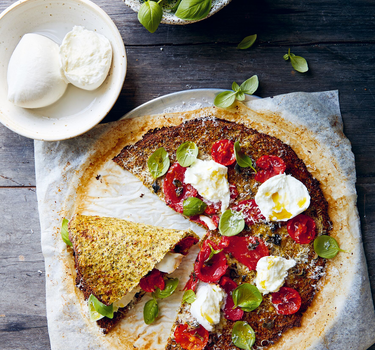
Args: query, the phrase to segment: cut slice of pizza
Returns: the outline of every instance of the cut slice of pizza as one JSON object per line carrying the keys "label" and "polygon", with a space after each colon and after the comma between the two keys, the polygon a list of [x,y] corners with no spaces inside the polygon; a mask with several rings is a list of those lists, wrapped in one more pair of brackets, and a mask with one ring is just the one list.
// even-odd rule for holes
{"label": "cut slice of pizza", "polygon": [[183,256],[187,254],[190,247],[198,242],[198,236],[190,230],[184,231],[169,229],[131,222],[115,218],[82,215],[77,214],[69,221],[69,238],[72,243],[77,273],[76,284],[82,291],[89,305],[91,319],[96,321],[106,334],[120,319],[124,317],[129,307],[133,305],[147,292],[153,292],[159,288],[160,292],[164,290],[169,281],[166,275],[172,273],[181,262]]}

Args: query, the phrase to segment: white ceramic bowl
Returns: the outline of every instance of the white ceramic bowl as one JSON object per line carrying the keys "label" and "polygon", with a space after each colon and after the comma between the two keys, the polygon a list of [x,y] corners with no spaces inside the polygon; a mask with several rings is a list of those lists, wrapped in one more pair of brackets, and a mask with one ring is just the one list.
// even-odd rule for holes
{"label": "white ceramic bowl", "polygon": [[[174,13],[163,10],[163,17],[161,23],[169,24],[182,25],[193,23],[197,22],[202,20],[200,20],[190,21],[181,19],[175,16]],[[229,4],[231,0],[212,0],[212,6],[210,11],[208,15],[203,19],[210,17],[228,4]],[[123,0],[133,11],[138,12],[140,8],[141,4],[141,0]]]}
{"label": "white ceramic bowl", "polygon": [[[121,91],[125,77],[127,64],[124,44],[118,29],[108,15],[99,7],[88,0],[22,0],[17,2],[4,11],[0,16],[0,121],[7,127],[17,133],[30,138],[47,141],[56,141],[71,138],[86,132],[96,125],[105,117],[116,101]],[[16,106],[7,100],[7,68],[10,57],[22,36],[27,33],[35,33],[45,35],[60,45],[66,33],[72,30],[74,25],[81,25],[87,29],[95,31],[107,37],[111,43],[113,51],[112,65],[108,76],[104,83],[97,89],[92,91],[87,91],[79,89],[70,84],[62,98],[50,106],[36,109],[24,109]]]}

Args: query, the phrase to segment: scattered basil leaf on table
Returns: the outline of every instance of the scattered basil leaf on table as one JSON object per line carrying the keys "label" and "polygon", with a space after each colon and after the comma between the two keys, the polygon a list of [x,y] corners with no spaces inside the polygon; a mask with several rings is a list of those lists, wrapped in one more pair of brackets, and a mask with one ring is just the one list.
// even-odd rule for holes
{"label": "scattered basil leaf on table", "polygon": [[220,218],[219,225],[219,230],[222,235],[227,236],[232,236],[236,235],[242,231],[244,229],[245,225],[245,221],[243,218],[242,214],[239,212],[233,211],[229,209],[224,212]]}
{"label": "scattered basil leaf on table", "polygon": [[[113,304],[112,304],[108,306],[102,303],[92,294],[91,294],[88,300],[89,308],[89,310],[92,310],[92,308],[99,314],[111,319],[114,317]],[[90,313],[90,317],[91,319],[91,315]]]}
{"label": "scattered basil leaf on table", "polygon": [[257,287],[248,283],[245,283],[240,285],[232,292],[232,296],[233,300],[235,306],[240,307],[243,311],[250,312],[254,310],[261,304],[262,300],[262,296]]}
{"label": "scattered basil leaf on table", "polygon": [[194,291],[192,290],[186,290],[184,293],[183,298],[183,302],[189,303],[189,304],[193,303],[196,299],[196,295]]}
{"label": "scattered basil leaf on table", "polygon": [[157,29],[161,21],[163,13],[162,9],[158,2],[150,0],[148,0],[142,4],[138,13],[138,19],[141,24],[151,33],[154,33]]}
{"label": "scattered basil leaf on table", "polygon": [[211,245],[212,244],[208,244],[211,250],[209,257],[205,260],[205,264],[206,263],[211,260],[213,256],[221,252],[223,249],[218,250],[214,250]]}
{"label": "scattered basil leaf on table", "polygon": [[189,141],[184,143],[179,146],[176,152],[176,157],[179,164],[184,167],[187,167],[194,163],[197,158],[198,154],[199,151],[197,145],[193,142]]}
{"label": "scattered basil leaf on table", "polygon": [[148,162],[148,167],[151,174],[155,179],[163,175],[168,171],[170,164],[170,160],[168,154],[163,147],[162,147],[158,149],[149,157]]}
{"label": "scattered basil leaf on table", "polygon": [[62,221],[60,233],[61,233],[62,240],[69,246],[72,246],[72,244],[69,238],[68,225],[68,220],[64,218]]}
{"label": "scattered basil leaf on table", "polygon": [[234,325],[232,331],[232,340],[233,344],[241,349],[247,350],[251,350],[255,342],[255,333],[251,326],[245,321],[237,321]]}
{"label": "scattered basil leaf on table", "polygon": [[287,61],[289,58],[290,60],[292,65],[295,70],[301,73],[304,73],[308,71],[308,65],[306,59],[300,56],[296,56],[296,55],[290,52],[290,47],[288,50],[288,54],[286,54],[282,57]]}
{"label": "scattered basil leaf on table", "polygon": [[332,237],[327,235],[323,235],[318,237],[314,240],[314,249],[315,251],[320,257],[328,259],[333,258],[341,251],[341,252],[345,252],[344,250],[340,249],[338,242]]}
{"label": "scattered basil leaf on table", "polygon": [[187,216],[192,216],[200,214],[202,214],[207,207],[207,206],[208,205],[198,198],[194,197],[189,197],[183,201],[183,214]]}
{"label": "scattered basil leaf on table", "polygon": [[235,92],[239,92],[240,90],[240,86],[235,82],[233,82],[232,85],[232,90]]}
{"label": "scattered basil leaf on table", "polygon": [[256,170],[253,165],[252,160],[252,159],[243,153],[240,146],[239,141],[236,141],[234,144],[235,155],[237,163],[240,167],[244,168],[249,167],[255,171],[256,173]]}
{"label": "scattered basil leaf on table", "polygon": [[179,279],[177,278],[173,278],[175,279],[170,279],[166,280],[165,284],[165,288],[162,290],[159,289],[161,288],[156,288],[156,289],[152,294],[153,297],[156,298],[163,299],[168,297],[173,294],[177,287],[179,282]]}
{"label": "scattered basil leaf on table", "polygon": [[154,322],[159,313],[159,309],[158,305],[157,300],[153,298],[154,299],[152,299],[145,303],[143,311],[144,321],[146,324],[150,324]]}
{"label": "scattered basil leaf on table", "polygon": [[212,0],[181,0],[176,12],[175,13],[176,17],[186,20],[198,20],[202,19],[206,17],[210,11],[212,3]]}
{"label": "scattered basil leaf on table", "polygon": [[257,38],[257,34],[256,34],[245,37],[238,45],[237,48],[240,49],[247,49],[251,47],[255,42]]}
{"label": "scattered basil leaf on table", "polygon": [[255,75],[253,76],[242,83],[240,87],[240,90],[246,94],[251,95],[258,89],[259,85],[259,81],[257,75]]}
{"label": "scattered basil leaf on table", "polygon": [[230,107],[234,102],[236,98],[236,92],[232,91],[225,91],[220,93],[215,97],[214,101],[214,105],[218,107],[225,108]]}

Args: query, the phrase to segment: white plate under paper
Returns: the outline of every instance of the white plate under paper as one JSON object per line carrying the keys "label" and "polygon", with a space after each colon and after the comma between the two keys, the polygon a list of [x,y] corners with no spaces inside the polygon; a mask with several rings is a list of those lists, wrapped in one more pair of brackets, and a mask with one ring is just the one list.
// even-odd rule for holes
{"label": "white plate under paper", "polygon": [[[0,121],[11,130],[30,138],[47,141],[57,141],[67,139],[81,134],[89,130],[101,121],[108,113],[116,101],[124,83],[127,63],[125,49],[120,33],[111,19],[100,7],[88,0],[24,0],[17,2],[4,11],[0,16]],[[27,33],[35,33],[43,35],[51,39],[60,45],[64,37],[76,25],[83,26],[87,29],[98,32],[108,38],[112,46],[113,51],[112,64],[108,77],[98,89],[91,91],[86,91],[69,84],[63,97],[52,105],[43,108],[33,109],[26,109],[13,105],[7,98],[7,68],[11,55],[23,35]]]}

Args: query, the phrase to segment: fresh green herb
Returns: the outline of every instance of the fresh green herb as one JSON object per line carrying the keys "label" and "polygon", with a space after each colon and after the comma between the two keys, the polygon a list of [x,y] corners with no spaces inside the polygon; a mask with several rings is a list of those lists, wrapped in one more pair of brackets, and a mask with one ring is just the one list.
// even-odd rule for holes
{"label": "fresh green herb", "polygon": [[257,34],[256,34],[245,37],[238,45],[237,48],[240,49],[247,49],[251,47],[255,42],[257,38]]}
{"label": "fresh green herb", "polygon": [[62,240],[69,246],[72,246],[72,244],[69,238],[68,225],[68,220],[64,218],[62,221],[60,233],[61,233]]}
{"label": "fresh green herb", "polygon": [[198,20],[202,19],[206,17],[210,11],[212,4],[212,0],[181,0],[176,12],[175,13],[176,17],[186,20]]}
{"label": "fresh green herb", "polygon": [[154,299],[152,299],[145,303],[143,311],[144,321],[146,324],[150,324],[153,323],[158,315],[159,311],[157,300],[153,298]]}
{"label": "fresh green herb", "polygon": [[176,157],[179,164],[184,167],[187,167],[194,163],[197,158],[198,154],[198,149],[197,145],[193,142],[189,141],[184,143],[179,146],[176,152]]}
{"label": "fresh green herb", "polygon": [[173,278],[175,279],[168,279],[165,284],[165,288],[162,290],[161,291],[158,287],[152,294],[152,296],[155,298],[163,299],[168,297],[173,294],[177,287],[179,282],[179,279],[177,278]]}
{"label": "fresh green herb", "polygon": [[151,33],[154,33],[157,29],[161,21],[163,13],[161,6],[158,4],[162,1],[160,0],[157,2],[150,0],[148,0],[142,4],[138,13],[138,19],[141,24]]}
{"label": "fresh green herb", "polygon": [[227,209],[222,215],[219,222],[219,230],[222,235],[227,236],[232,236],[236,235],[242,231],[244,229],[245,225],[245,221],[243,218],[242,214],[240,212],[232,211],[231,209]]}
{"label": "fresh green herb", "polygon": [[162,147],[158,149],[149,157],[148,162],[148,167],[151,174],[155,179],[163,175],[168,171],[170,164],[170,162],[168,154],[163,147]]}
{"label": "fresh green herb", "polygon": [[[89,310],[95,309],[94,310],[101,315],[111,319],[114,317],[113,304],[112,304],[108,306],[102,303],[92,294],[91,294],[88,300],[89,308]],[[90,314],[90,318],[95,315]]]}
{"label": "fresh green herb", "polygon": [[233,104],[235,100],[243,101],[245,98],[245,94],[252,95],[257,89],[259,85],[259,81],[257,75],[255,75],[243,82],[240,87],[236,82],[233,82],[232,87],[232,91],[225,91],[220,93],[215,97],[214,101],[214,105],[218,107],[225,108],[229,107]]}
{"label": "fresh green herb", "polygon": [[208,205],[198,198],[194,197],[189,197],[183,201],[183,214],[190,217],[195,215],[202,214],[207,207],[207,206]]}
{"label": "fresh green herb", "polygon": [[234,145],[235,155],[237,163],[239,166],[244,168],[249,167],[254,170],[255,174],[256,172],[256,170],[253,165],[251,158],[246,155],[241,151],[241,147],[240,146],[239,141],[236,141]]}
{"label": "fresh green herb", "polygon": [[289,58],[290,60],[292,65],[295,70],[301,73],[303,73],[307,72],[309,68],[308,67],[307,61],[302,57],[301,56],[297,56],[294,54],[290,52],[290,47],[288,50],[288,54],[286,54],[282,57],[287,61]]}
{"label": "fresh green herb", "polygon": [[251,326],[245,321],[237,321],[234,325],[232,331],[232,340],[233,344],[241,349],[247,350],[251,350],[255,342],[255,333]]}
{"label": "fresh green herb", "polygon": [[205,260],[205,263],[209,262],[212,258],[215,255],[223,251],[223,249],[218,250],[214,250],[211,245],[212,244],[208,244],[211,250],[209,257]]}
{"label": "fresh green herb", "polygon": [[240,307],[244,311],[249,312],[254,310],[261,304],[262,300],[262,296],[257,287],[248,283],[245,283],[238,286],[232,293],[233,302],[236,307]]}
{"label": "fresh green herb", "polygon": [[327,235],[323,235],[318,237],[314,240],[314,249],[315,251],[320,257],[330,259],[330,258],[334,258],[338,253],[339,252],[345,252],[344,250],[340,249],[338,242],[332,237]]}
{"label": "fresh green herb", "polygon": [[183,302],[189,303],[189,304],[193,303],[196,299],[196,295],[194,291],[192,290],[186,290],[184,293],[183,298]]}

